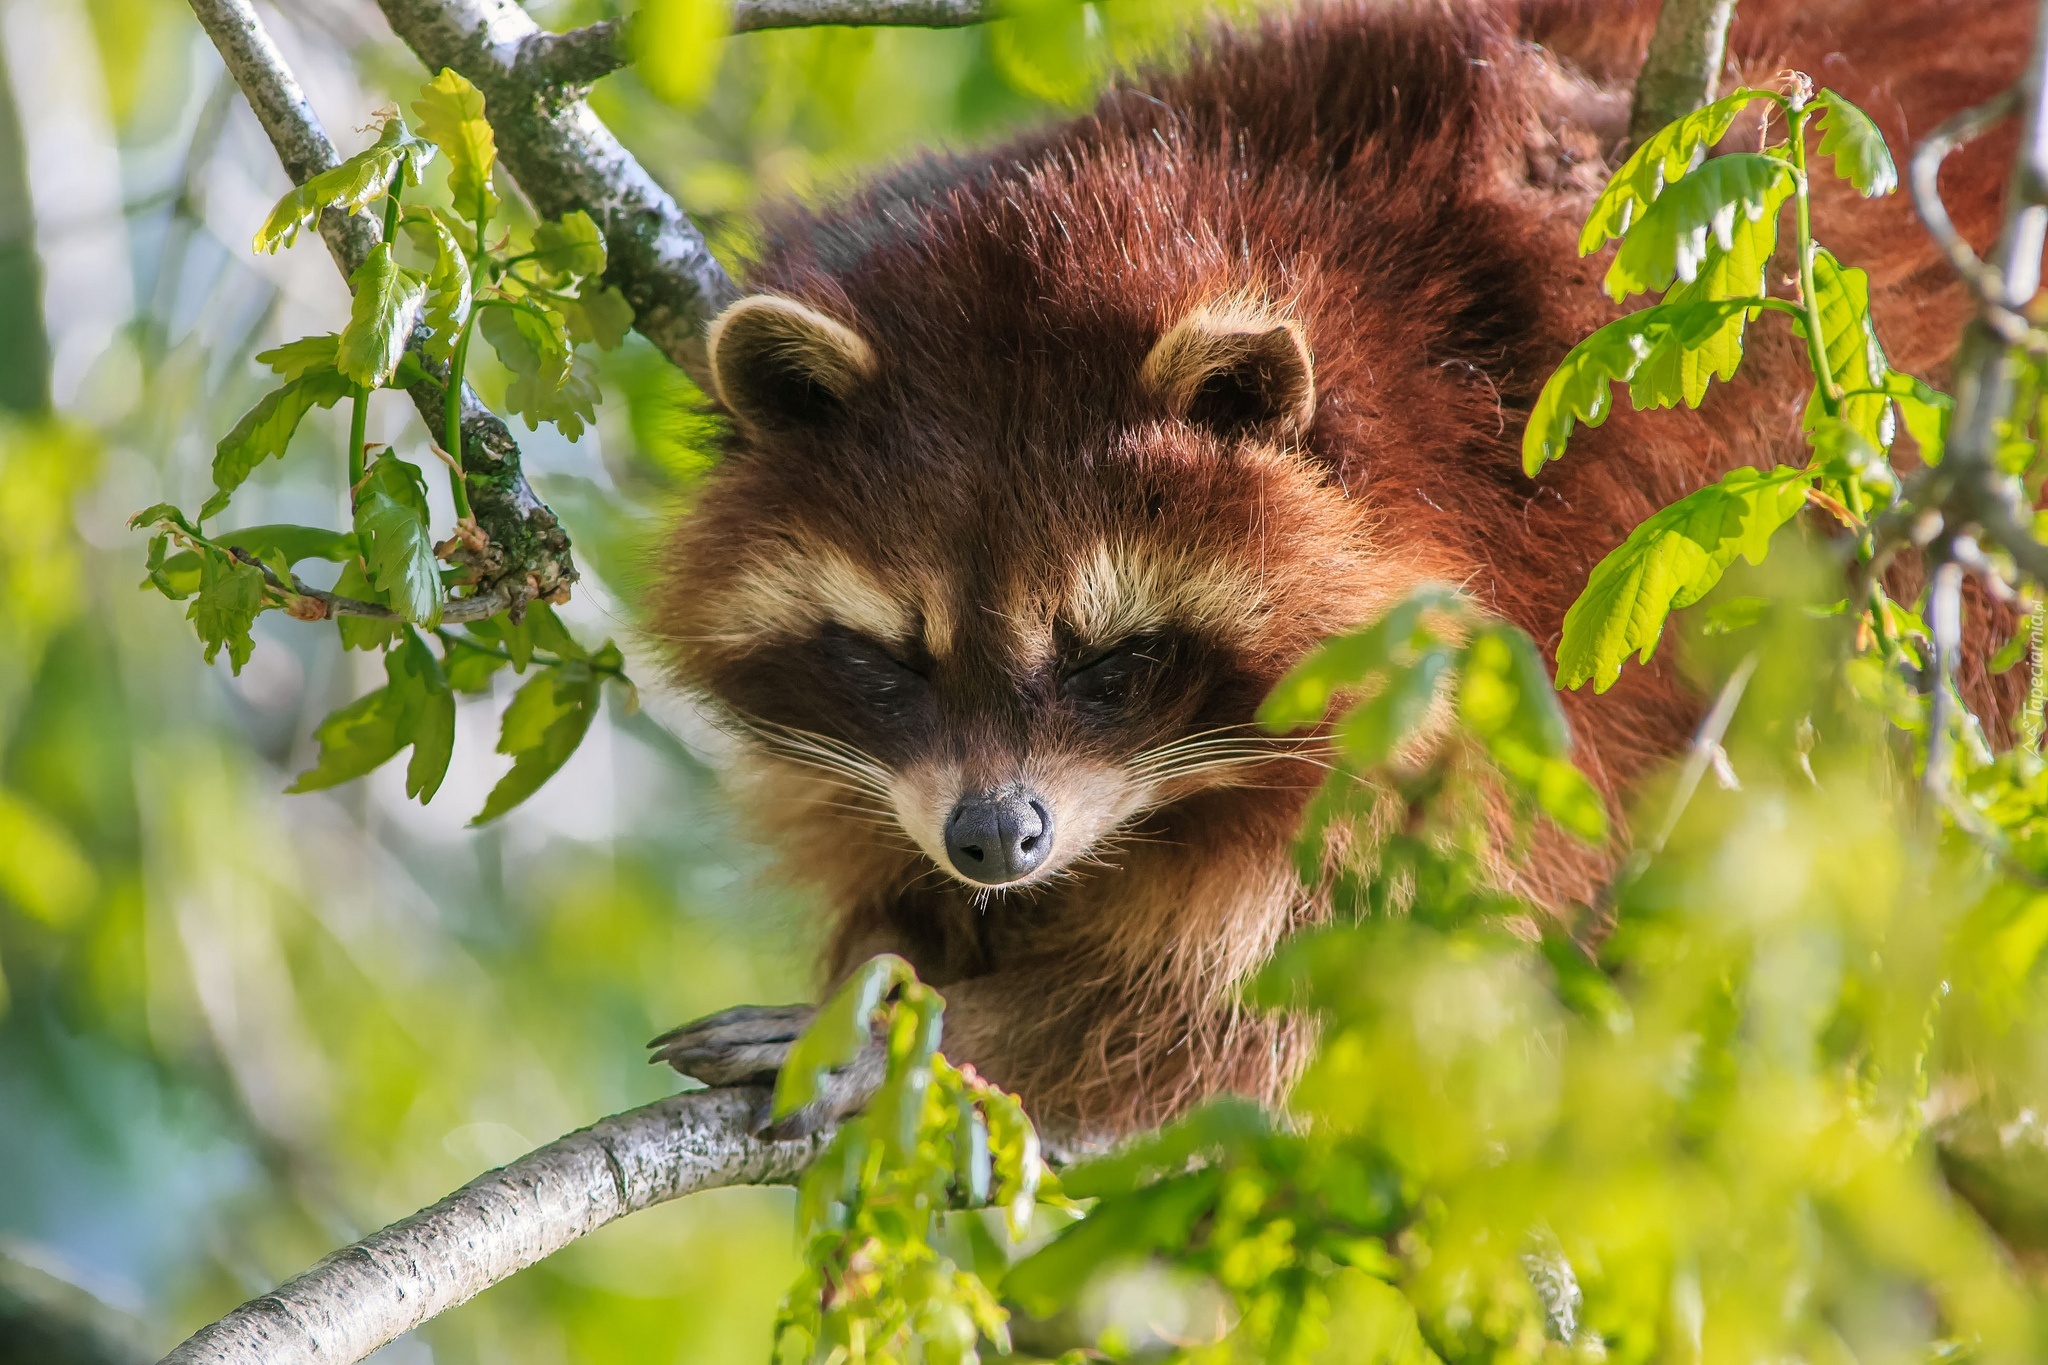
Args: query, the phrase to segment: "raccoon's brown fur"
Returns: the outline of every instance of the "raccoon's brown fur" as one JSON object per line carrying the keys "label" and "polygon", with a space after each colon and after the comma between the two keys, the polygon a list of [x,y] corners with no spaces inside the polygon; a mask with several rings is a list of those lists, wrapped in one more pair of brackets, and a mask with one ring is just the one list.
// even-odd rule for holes
{"label": "raccoon's brown fur", "polygon": [[[1327,3],[1209,38],[1180,70],[1116,85],[1089,115],[969,158],[920,161],[830,206],[774,218],[751,288],[713,336],[720,395],[735,421],[724,459],[672,543],[654,618],[679,675],[748,737],[739,785],[791,872],[817,885],[836,917],[827,978],[880,950],[900,951],[947,995],[946,1051],[1021,1094],[1055,1132],[1114,1132],[1152,1123],[1219,1089],[1274,1097],[1303,1050],[1294,1026],[1237,1011],[1232,989],[1318,907],[1291,871],[1287,850],[1318,772],[1246,725],[1269,684],[1325,635],[1369,620],[1424,580],[1452,582],[1551,649],[1590,568],[1648,514],[1735,466],[1802,459],[1803,362],[1786,329],[1757,322],[1742,375],[1694,412],[1620,412],[1533,482],[1517,450],[1529,404],[1566,349],[1617,312],[1597,288],[1608,255],[1579,259],[1575,238],[1619,145],[1655,6],[1629,3],[1433,3]],[[1793,68],[1859,102],[1902,155],[1941,118],[2009,84],[2026,47],[2028,8],[2017,0],[1743,0],[1730,43],[1731,78],[1768,85]],[[1897,366],[1941,379],[1963,304],[1902,194],[1868,204],[1816,169],[1818,229],[1841,259],[1869,269],[1878,328]],[[1601,695],[1566,695],[1582,762],[1611,796],[1685,742],[1699,711],[1665,655]],[[1055,822],[1047,865],[1013,886],[982,891],[947,870],[947,812],[964,794],[995,789],[1037,792]],[[1980,244],[1994,232],[2009,137],[1957,155],[1944,179],[1956,221]],[[1592,899],[1613,855],[1541,841],[1518,889],[1557,908]],[[1972,663],[1965,683],[1998,711],[2013,703]]]}

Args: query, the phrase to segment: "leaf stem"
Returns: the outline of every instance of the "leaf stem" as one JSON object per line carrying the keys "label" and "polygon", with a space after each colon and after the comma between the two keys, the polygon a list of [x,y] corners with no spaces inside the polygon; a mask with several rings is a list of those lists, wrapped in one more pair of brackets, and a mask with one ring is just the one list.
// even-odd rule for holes
{"label": "leaf stem", "polygon": [[444,406],[444,433],[443,448],[452,463],[450,489],[458,520],[473,520],[473,515],[467,492],[462,448],[461,411],[468,349],[478,311],[473,305],[464,321],[450,359]]}
{"label": "leaf stem", "polygon": [[[529,660],[547,667],[563,667],[573,662],[584,663],[593,673],[625,680],[624,666],[607,666],[592,660],[568,660],[536,650],[529,655]],[[480,642],[473,638],[457,635],[444,628],[436,627],[434,633],[447,646],[459,645],[509,662],[518,662],[509,652]]]}
{"label": "leaf stem", "polygon": [[1795,177],[1796,228],[1802,303],[1809,359],[1824,410],[1829,417],[1840,417],[1841,399],[1827,355],[1818,302],[1814,263],[1816,245],[1812,234],[1810,192],[1805,141],[1806,124],[1815,106],[1807,101],[1797,101],[1791,113],[1789,146]]}
{"label": "leaf stem", "polygon": [[368,402],[369,389],[357,385],[352,399],[350,436],[348,442],[348,481],[351,507],[358,489],[365,477]]}

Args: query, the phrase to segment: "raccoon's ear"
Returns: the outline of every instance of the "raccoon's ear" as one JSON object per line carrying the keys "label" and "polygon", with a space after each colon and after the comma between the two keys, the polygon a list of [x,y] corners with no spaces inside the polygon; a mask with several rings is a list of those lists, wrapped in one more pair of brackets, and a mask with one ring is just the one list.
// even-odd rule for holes
{"label": "raccoon's ear", "polygon": [[1189,421],[1231,434],[1263,428],[1305,429],[1313,416],[1315,395],[1312,358],[1303,331],[1295,321],[1261,308],[1235,303],[1203,305],[1170,329],[1153,348],[1141,370],[1141,380],[1175,412]]}
{"label": "raccoon's ear", "polygon": [[751,295],[732,304],[712,323],[707,339],[712,374],[720,401],[740,420],[763,427],[816,425],[833,417],[859,387],[875,375],[878,361],[870,344],[848,326],[801,302],[774,295]]}

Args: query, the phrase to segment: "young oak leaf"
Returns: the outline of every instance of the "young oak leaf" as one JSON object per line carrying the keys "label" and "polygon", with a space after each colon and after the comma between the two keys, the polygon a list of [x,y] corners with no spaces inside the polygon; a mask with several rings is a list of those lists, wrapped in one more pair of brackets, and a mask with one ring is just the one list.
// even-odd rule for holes
{"label": "young oak leaf", "polygon": [[1613,684],[1630,652],[1645,663],[1652,657],[1669,613],[1693,604],[1711,590],[1738,555],[1756,565],[1766,556],[1772,535],[1802,507],[1816,472],[1784,465],[1764,473],[1744,466],[1651,516],[1594,568],[1584,591],[1567,613],[1557,656],[1557,685],[1575,689],[1591,679],[1602,693]]}
{"label": "young oak leaf", "polygon": [[1622,236],[1668,186],[1694,169],[1705,150],[1724,138],[1743,109],[1757,100],[1776,100],[1769,92],[1743,87],[1676,121],[1648,138],[1611,178],[1590,213],[1578,246],[1581,256],[1592,253],[1610,239]]}
{"label": "young oak leaf", "polygon": [[1819,116],[1825,130],[1816,154],[1832,157],[1836,175],[1852,184],[1866,198],[1891,194],[1898,186],[1898,171],[1880,130],[1864,111],[1836,92],[1823,88],[1815,98],[1821,109]]}
{"label": "young oak leaf", "polygon": [[876,1015],[890,995],[917,979],[909,963],[897,955],[884,953],[869,960],[856,969],[822,1006],[789,1050],[777,1078],[772,1114],[778,1121],[795,1113],[817,1097],[828,1074],[852,1064],[872,1041]]}
{"label": "young oak leaf", "polygon": [[1434,615],[1463,619],[1469,609],[1465,599],[1449,588],[1426,586],[1410,594],[1372,625],[1328,639],[1277,682],[1259,707],[1256,721],[1267,730],[1282,732],[1321,722],[1339,692],[1356,687],[1392,667],[1405,667],[1438,642],[1438,635],[1425,624],[1424,617]]}
{"label": "young oak leaf", "polygon": [[339,165],[314,176],[282,198],[255,235],[253,246],[258,253],[272,252],[292,244],[301,228],[314,224],[323,210],[332,207],[346,213],[358,212],[386,193],[401,170],[415,183],[434,152],[433,146],[412,136],[402,121],[394,116],[387,121],[377,142]]}
{"label": "young oak leaf", "polygon": [[543,221],[534,229],[529,257],[533,264],[549,275],[565,281],[602,275],[606,267],[607,258],[604,240],[596,224],[584,210],[576,210],[555,221]]}
{"label": "young oak leaf", "polygon": [[1781,207],[1792,188],[1794,173],[1782,160],[1758,153],[1741,153],[1712,159],[1660,196],[1629,229],[1602,283],[1611,298],[1620,301],[1636,293],[1666,290],[1677,279],[1689,283],[1696,279],[1707,257],[1710,239],[1724,252],[1731,252],[1737,214],[1752,223]]}
{"label": "young oak leaf", "polygon": [[204,658],[210,665],[223,647],[227,649],[233,672],[238,674],[253,652],[252,626],[257,615],[266,607],[262,571],[216,550],[201,548],[199,589],[187,612],[205,646]]}
{"label": "young oak leaf", "polygon": [[1466,728],[1483,743],[1498,769],[1558,825],[1590,842],[1603,842],[1608,833],[1607,808],[1590,781],[1569,759],[1572,737],[1546,666],[1529,636],[1508,625],[1491,625],[1476,633],[1458,660],[1458,713]]}
{"label": "young oak leaf", "polygon": [[[1864,270],[1842,266],[1826,249],[1815,248],[1813,267],[1816,306],[1820,319],[1823,348],[1834,384],[1844,394],[1839,417],[1880,449],[1890,447],[1897,425],[1887,387],[1891,368],[1876,334],[1869,307],[1868,276]],[[1827,415],[1816,384],[1802,422],[1809,431]],[[1803,317],[1794,324],[1803,337],[1806,331]]]}
{"label": "young oak leaf", "polygon": [[[1664,364],[1667,351],[1690,351],[1719,345],[1729,320],[1745,316],[1754,308],[1754,300],[1735,299],[1659,304],[1606,325],[1576,345],[1546,382],[1529,414],[1522,445],[1524,471],[1533,477],[1545,464],[1562,456],[1576,422],[1593,428],[1603,424],[1612,408],[1612,383],[1633,381],[1645,367]],[[1663,388],[1646,385],[1644,395],[1668,407]],[[1724,354],[1725,370],[1711,371],[1725,379],[1734,370]]]}
{"label": "young oak leaf", "polygon": [[630,304],[616,287],[600,287],[587,282],[578,296],[555,295],[553,301],[563,317],[568,335],[575,344],[593,343],[603,350],[614,350],[623,343],[631,328],[635,315]]}
{"label": "young oak leaf", "polygon": [[538,790],[575,752],[596,713],[600,700],[601,678],[582,662],[541,671],[521,687],[504,714],[497,751],[514,757],[513,767],[500,779],[472,824],[482,825],[514,808]]}
{"label": "young oak leaf", "polygon": [[286,380],[296,379],[315,371],[334,368],[339,344],[339,336],[336,332],[299,338],[255,355],[256,360]]}
{"label": "young oak leaf", "polygon": [[[1664,294],[1664,305],[1760,297],[1766,293],[1765,271],[1777,245],[1779,210],[1796,186],[1787,176],[1775,182],[1757,219],[1739,215],[1732,224],[1728,247],[1712,241],[1693,281],[1678,283]],[[1729,314],[1716,331],[1693,345],[1659,348],[1650,355],[1630,382],[1631,403],[1639,410],[1672,407],[1680,402],[1697,409],[1712,379],[1730,380],[1741,363],[1746,325],[1751,313],[1744,311]]]}
{"label": "young oak leaf", "polygon": [[[305,368],[259,400],[217,444],[211,470],[215,489],[200,509],[199,517],[206,520],[225,509],[234,493],[266,458],[282,457],[305,415],[315,407],[330,407],[353,392],[353,385],[332,367],[318,367],[309,361]],[[290,363],[297,367],[299,361],[295,356]]]}
{"label": "young oak leaf", "polygon": [[[339,614],[334,618],[344,649],[370,651],[383,650],[398,638],[400,622],[358,615]],[[345,562],[332,590],[334,596],[387,605],[386,595],[372,585],[359,550],[359,555]],[[363,543],[358,535],[358,546]]]}
{"label": "young oak leaf", "polygon": [[439,788],[453,748],[454,697],[431,649],[417,633],[408,629],[403,641],[385,655],[387,685],[330,714],[315,731],[321,750],[317,765],[300,774],[287,791],[298,793],[326,789],[365,775],[410,746],[414,752],[406,776],[406,794],[427,803]]}
{"label": "young oak leaf", "polygon": [[353,534],[329,529],[287,524],[266,524],[216,533],[215,541],[231,549],[239,549],[259,559],[278,554],[288,566],[311,558],[343,564],[360,553],[358,539]]}
{"label": "young oak leaf", "polygon": [[378,388],[391,380],[420,315],[426,294],[426,285],[419,275],[398,265],[389,242],[379,242],[350,279],[353,296],[349,321],[337,341],[336,367],[344,377],[365,388]]}
{"label": "young oak leaf", "polygon": [[417,468],[387,451],[372,464],[355,500],[355,530],[364,548],[368,579],[404,619],[430,627],[438,623],[444,598],[431,536],[424,483]]}
{"label": "young oak leaf", "polygon": [[412,108],[425,138],[442,150],[449,159],[449,193],[458,212],[474,221],[490,217],[498,203],[490,187],[490,176],[495,164],[495,135],[485,116],[485,99],[479,90],[457,72],[445,67],[424,88]]}

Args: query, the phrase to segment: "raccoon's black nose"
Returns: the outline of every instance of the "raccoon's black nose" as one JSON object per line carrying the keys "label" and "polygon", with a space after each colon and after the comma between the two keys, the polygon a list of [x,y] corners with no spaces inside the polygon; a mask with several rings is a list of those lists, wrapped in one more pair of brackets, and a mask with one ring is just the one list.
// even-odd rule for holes
{"label": "raccoon's black nose", "polygon": [[951,814],[946,827],[946,850],[955,868],[966,878],[987,885],[1003,885],[1028,875],[1045,861],[1053,841],[1053,819],[1047,807],[1031,794],[1013,788],[964,798]]}

